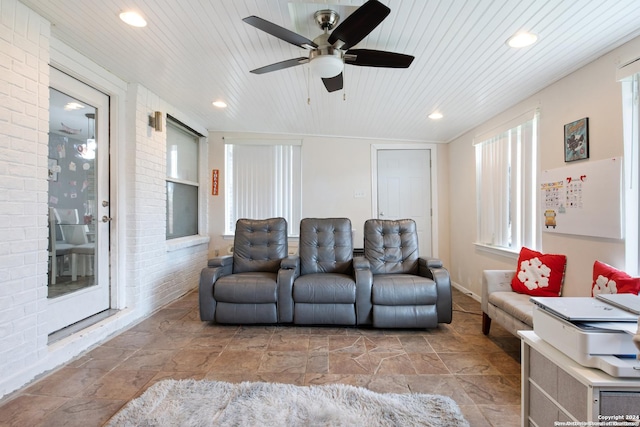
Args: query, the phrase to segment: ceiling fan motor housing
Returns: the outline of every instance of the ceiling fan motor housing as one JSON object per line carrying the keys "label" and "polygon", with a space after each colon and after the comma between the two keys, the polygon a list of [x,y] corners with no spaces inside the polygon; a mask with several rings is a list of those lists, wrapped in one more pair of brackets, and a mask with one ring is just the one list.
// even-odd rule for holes
{"label": "ceiling fan motor housing", "polygon": [[335,10],[326,9],[315,12],[314,17],[315,20],[322,30],[329,31],[334,28],[337,24],[340,18],[339,14]]}

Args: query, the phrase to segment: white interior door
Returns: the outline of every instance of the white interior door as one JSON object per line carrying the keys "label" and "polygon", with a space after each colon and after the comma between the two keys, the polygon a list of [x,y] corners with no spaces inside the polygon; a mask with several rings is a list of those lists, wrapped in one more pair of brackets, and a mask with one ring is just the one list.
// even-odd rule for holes
{"label": "white interior door", "polygon": [[49,235],[48,332],[52,333],[110,308],[109,237],[110,230],[109,199],[109,100],[108,96],[61,72],[52,68],[50,78],[49,179]]}
{"label": "white interior door", "polygon": [[431,149],[385,149],[377,151],[377,183],[378,219],[399,219],[412,218],[416,223],[418,234],[420,256],[432,256],[431,173]]}

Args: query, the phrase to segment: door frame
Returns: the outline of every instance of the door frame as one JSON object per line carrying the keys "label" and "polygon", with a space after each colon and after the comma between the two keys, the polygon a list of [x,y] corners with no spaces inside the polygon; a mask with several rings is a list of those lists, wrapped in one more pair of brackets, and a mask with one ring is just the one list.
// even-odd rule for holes
{"label": "door frame", "polygon": [[400,144],[371,144],[371,183],[372,187],[371,200],[371,218],[378,218],[378,151],[383,150],[430,150],[431,160],[431,165],[430,169],[431,177],[431,207],[432,211],[431,216],[431,244],[432,252],[431,256],[438,257],[439,249],[439,237],[438,233],[439,225],[438,214],[439,210],[438,205],[439,196],[437,191],[438,187],[438,183],[437,179],[438,175],[437,167],[438,163],[437,158],[437,144],[429,143],[404,143]]}

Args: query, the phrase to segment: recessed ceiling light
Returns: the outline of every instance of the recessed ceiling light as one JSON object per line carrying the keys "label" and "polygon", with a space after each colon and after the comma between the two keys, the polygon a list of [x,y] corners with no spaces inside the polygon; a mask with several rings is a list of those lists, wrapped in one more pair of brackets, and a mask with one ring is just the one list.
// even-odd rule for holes
{"label": "recessed ceiling light", "polygon": [[69,102],[64,106],[64,110],[69,111],[80,109],[83,109],[84,107],[84,106],[76,102]]}
{"label": "recessed ceiling light", "polygon": [[538,38],[536,34],[525,32],[519,32],[507,40],[507,45],[514,48],[521,48],[529,46],[535,43]]}
{"label": "recessed ceiling light", "polygon": [[226,108],[227,106],[227,104],[223,101],[215,101],[211,104],[214,106],[220,108]]}
{"label": "recessed ceiling light", "polygon": [[126,12],[122,12],[119,16],[121,20],[129,25],[136,27],[145,27],[147,24],[146,20],[138,13],[133,11],[128,11]]}
{"label": "recessed ceiling light", "polygon": [[431,114],[427,117],[434,120],[438,120],[443,118],[443,114],[442,114],[438,112],[435,112]]}

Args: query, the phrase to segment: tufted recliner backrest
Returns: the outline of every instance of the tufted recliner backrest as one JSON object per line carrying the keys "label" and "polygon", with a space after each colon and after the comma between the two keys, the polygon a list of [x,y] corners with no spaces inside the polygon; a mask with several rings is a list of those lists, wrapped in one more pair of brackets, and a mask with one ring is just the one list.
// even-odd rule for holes
{"label": "tufted recliner backrest", "polygon": [[370,219],[365,222],[364,231],[364,255],[369,261],[372,274],[389,273],[418,274],[418,241],[416,225],[412,219],[390,220]]}
{"label": "tufted recliner backrest", "polygon": [[239,219],[236,223],[233,257],[233,273],[252,272],[270,272],[277,273],[282,259],[288,257],[287,223],[284,218],[272,218],[263,220],[247,219]]}
{"label": "tufted recliner backrest", "polygon": [[326,273],[337,273],[350,274],[352,269],[353,249],[351,221],[346,218],[304,218],[300,224],[300,235],[299,250],[301,266],[301,274]]}

